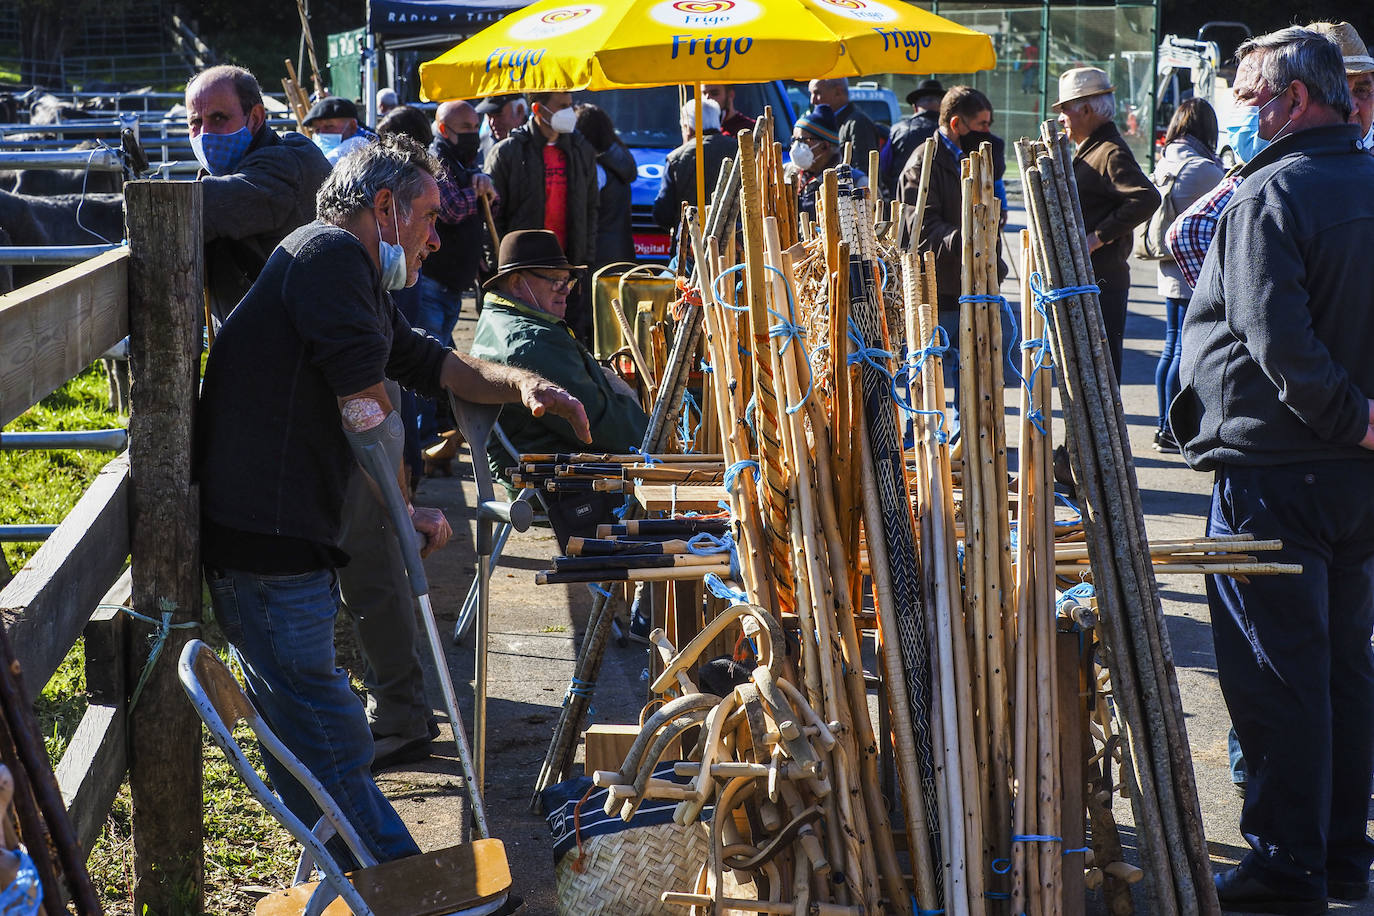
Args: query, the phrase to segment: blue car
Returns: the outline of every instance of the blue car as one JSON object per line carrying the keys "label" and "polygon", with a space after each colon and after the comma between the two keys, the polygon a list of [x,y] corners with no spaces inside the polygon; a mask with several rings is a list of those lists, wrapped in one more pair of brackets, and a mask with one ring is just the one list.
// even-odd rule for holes
{"label": "blue car", "polygon": [[[652,206],[658,192],[667,155],[683,142],[679,120],[680,103],[678,86],[644,89],[624,89],[574,93],[574,103],[591,102],[607,112],[624,143],[631,149],[637,164],[638,176],[632,187],[632,225],[637,259],[644,262],[664,263],[670,258],[670,235],[653,221]],[[772,106],[775,123],[775,137],[785,148],[789,145],[795,114],[781,81],[755,84],[735,84],[734,108],[751,117],[757,117],[767,104]]]}

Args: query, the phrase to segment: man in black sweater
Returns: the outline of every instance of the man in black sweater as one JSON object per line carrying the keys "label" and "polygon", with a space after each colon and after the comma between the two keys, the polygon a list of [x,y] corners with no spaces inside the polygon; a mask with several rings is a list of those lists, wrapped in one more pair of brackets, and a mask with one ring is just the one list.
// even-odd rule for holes
{"label": "man in black sweater", "polygon": [[1366,897],[1374,847],[1366,833],[1374,758],[1374,413],[1374,310],[1369,307],[1374,270],[1367,252],[1374,233],[1374,160],[1357,147],[1361,129],[1348,123],[1352,102],[1338,47],[1312,30],[1289,28],[1244,42],[1237,51],[1236,98],[1256,128],[1261,147],[1240,172],[1245,179],[1221,216],[1182,327],[1181,389],[1169,414],[1189,466],[1216,474],[1207,534],[1282,540],[1275,561],[1301,565],[1301,573],[1240,579],[1215,574],[1206,581],[1218,676],[1249,770],[1240,829],[1253,850],[1215,881],[1224,910],[1315,915],[1328,911],[1327,898],[1354,900]]}
{"label": "man in black sweater", "polygon": [[[479,403],[521,402],[537,416],[547,410],[566,417],[588,441],[586,414],[577,400],[533,373],[462,357],[405,324],[388,292],[416,283],[422,260],[440,245],[434,226],[440,207],[437,161],[407,137],[391,137],[342,159],[319,192],[320,219],[295,231],[273,252],[256,284],[226,321],[209,356],[197,418],[196,473],[202,499],[202,556],[215,613],[244,672],[248,693],[268,723],[333,796],[372,854],[383,861],[415,854],[419,849],[369,774],[374,745],[362,707],[334,657],[333,634],[339,599],[335,568],[349,560],[339,548],[342,505],[351,474],[360,473],[347,436],[369,436],[395,451],[398,468],[402,425],[383,384],[387,378],[431,394],[447,389]],[[275,788],[289,808],[308,825],[320,816],[312,797],[270,758],[266,764]],[[452,531],[439,510],[412,508],[412,519],[430,551],[444,545]]]}

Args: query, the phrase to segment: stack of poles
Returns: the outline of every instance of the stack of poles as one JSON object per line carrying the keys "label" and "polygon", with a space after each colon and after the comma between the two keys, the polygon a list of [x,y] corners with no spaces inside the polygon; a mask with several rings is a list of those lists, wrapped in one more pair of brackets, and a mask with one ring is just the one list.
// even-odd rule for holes
{"label": "stack of poles", "polygon": [[1052,120],[1045,122],[1041,142],[1019,141],[1016,148],[1025,184],[1038,270],[1051,290],[1077,290],[1047,295],[1061,401],[1067,430],[1070,462],[1083,503],[1088,547],[1116,701],[1127,727],[1122,767],[1131,800],[1151,898],[1150,912],[1164,916],[1219,913],[1202,823],[1179,691],[1157,584],[1152,566],[1125,423],[1096,293],[1087,288],[1093,281],[1069,145]]}
{"label": "stack of poles", "polygon": [[881,655],[893,730],[895,768],[901,783],[904,815],[918,906],[921,910],[938,909],[943,892],[942,860],[937,773],[930,727],[931,677],[929,643],[915,526],[893,390],[890,353],[884,356],[888,343],[870,207],[853,184],[850,170],[841,166],[836,208],[841,236],[848,247],[848,326],[852,327],[865,358],[860,362],[857,409],[851,407],[851,422],[858,427],[865,533],[881,636]]}
{"label": "stack of poles", "polygon": [[[878,745],[869,712],[854,602],[859,594],[852,573],[857,564],[857,522],[848,512],[856,488],[848,427],[827,411],[811,366],[794,299],[791,254],[786,250],[782,220],[766,214],[768,209],[793,219],[795,188],[780,178],[778,145],[769,153],[755,146],[755,136],[768,137],[767,125],[739,136],[744,249],[742,303],[717,302],[714,278],[729,268],[694,239],[699,263],[708,265],[702,275],[711,379],[721,411],[721,449],[728,465],[758,457],[759,484],[748,471],[733,475],[729,491],[741,576],[749,602],[794,612],[801,635],[800,671],[807,702],[839,726],[828,767],[835,789],[824,801],[829,860],[845,866],[814,899],[861,906],[868,912],[905,910],[909,902],[878,772]],[[847,256],[848,247],[839,243],[839,205],[831,205],[831,251]],[[744,390],[753,390],[757,452],[751,447]],[[748,365],[739,361],[741,339],[751,342]],[[850,376],[843,346],[838,364],[845,384]],[[833,200],[837,186],[832,175],[827,183]]]}
{"label": "stack of poles", "polygon": [[[1009,860],[1011,840],[1005,825],[1010,824],[1010,706],[1008,649],[1017,642],[1012,611],[1011,543],[1008,514],[1007,469],[1002,378],[1003,365],[1001,310],[995,300],[999,291],[998,269],[999,201],[993,193],[990,143],[962,160],[961,280],[960,353],[960,412],[964,450],[963,499],[965,530],[965,612],[972,652],[977,726],[975,735],[980,783],[985,789],[984,858],[988,861]],[[995,885],[994,893],[1005,893],[1007,889]]]}
{"label": "stack of poles", "polygon": [[1049,422],[1052,411],[1052,371],[1049,365],[1044,316],[1035,306],[1028,283],[1033,267],[1029,232],[1022,230],[1020,252],[1022,353],[1021,364],[1017,537],[1014,589],[1017,627],[1013,719],[1013,783],[1015,790],[1013,821],[1011,913],[1062,914],[1065,851],[1052,837],[1062,837],[1063,791],[1059,750],[1060,730],[1076,726],[1059,720],[1055,589],[1053,459]]}
{"label": "stack of poles", "polygon": [[903,260],[904,315],[910,347],[919,357],[910,367],[918,493],[917,510],[920,529],[925,592],[932,645],[932,728],[941,780],[940,821],[945,827],[942,867],[945,912],[957,916],[983,912],[984,891],[983,808],[977,775],[973,691],[969,643],[964,621],[956,534],[954,492],[944,416],[946,397],[933,302],[937,302],[933,253],[926,253],[923,272],[914,254],[906,253]]}
{"label": "stack of poles", "polygon": [[[595,684],[600,668],[614,613],[608,590],[604,586],[596,590],[586,632],[576,661],[573,679],[533,791],[530,808],[539,811],[542,790],[566,778],[570,772],[591,698],[591,689],[573,689],[576,685]],[[702,307],[688,302],[677,327],[674,344],[657,387],[657,395],[640,451],[648,455],[664,452],[673,434],[676,419],[681,410],[691,369],[699,347],[702,331]],[[742,170],[737,160],[722,167],[712,199],[714,203],[708,219],[708,237],[715,240],[733,236]],[[634,507],[627,504],[626,517],[632,517]]]}

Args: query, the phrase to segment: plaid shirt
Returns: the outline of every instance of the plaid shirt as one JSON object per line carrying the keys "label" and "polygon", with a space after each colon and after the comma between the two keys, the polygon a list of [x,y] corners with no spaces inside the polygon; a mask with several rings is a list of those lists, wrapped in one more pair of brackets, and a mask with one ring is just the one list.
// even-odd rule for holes
{"label": "plaid shirt", "polygon": [[1219,217],[1243,179],[1238,173],[1224,178],[1211,192],[1197,200],[1177,217],[1166,233],[1166,245],[1179,267],[1185,281],[1192,288],[1196,287],[1209,248],[1213,239]]}
{"label": "plaid shirt", "polygon": [[[441,200],[439,218],[445,223],[456,224],[476,214],[479,206],[476,192],[471,185],[461,186],[447,178],[440,178],[438,182]],[[498,205],[499,199],[492,202],[493,209]]]}

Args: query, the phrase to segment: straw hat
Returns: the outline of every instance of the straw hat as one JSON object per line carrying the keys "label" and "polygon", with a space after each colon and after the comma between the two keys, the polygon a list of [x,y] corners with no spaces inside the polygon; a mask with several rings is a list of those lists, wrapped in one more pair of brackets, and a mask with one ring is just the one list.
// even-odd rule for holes
{"label": "straw hat", "polygon": [[1066,104],[1090,97],[1113,92],[1115,88],[1111,84],[1107,73],[1101,69],[1090,67],[1068,69],[1059,76],[1059,98],[1052,106],[1056,111]]}
{"label": "straw hat", "polygon": [[1333,23],[1327,22],[1314,22],[1307,27],[1323,35],[1340,47],[1347,75],[1354,75],[1374,71],[1374,59],[1354,27],[1348,22]]}

